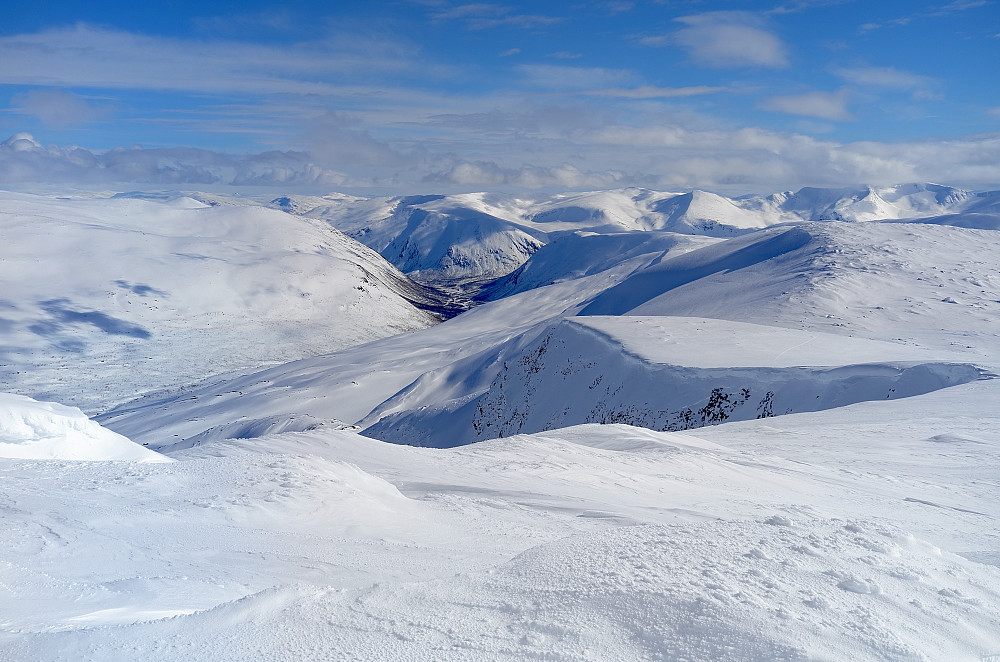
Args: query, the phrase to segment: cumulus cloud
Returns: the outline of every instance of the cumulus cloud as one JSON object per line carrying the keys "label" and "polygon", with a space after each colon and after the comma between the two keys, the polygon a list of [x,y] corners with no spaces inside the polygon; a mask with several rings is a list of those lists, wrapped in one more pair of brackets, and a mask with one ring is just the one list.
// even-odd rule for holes
{"label": "cumulus cloud", "polygon": [[113,108],[108,104],[93,104],[84,97],[74,93],[55,89],[39,89],[16,94],[12,97],[11,112],[36,118],[46,126],[54,128],[65,128],[86,125],[108,116]]}
{"label": "cumulus cloud", "polygon": [[[686,26],[658,45],[672,42],[686,49],[693,61],[702,66],[716,68],[735,68],[748,67],[781,68],[788,66],[786,48],[782,41],[765,27],[760,18],[748,12],[711,12],[675,19]],[[657,45],[646,39],[645,45]]]}
{"label": "cumulus cloud", "polygon": [[761,102],[760,107],[764,109],[802,116],[837,121],[843,121],[853,119],[847,108],[847,104],[849,97],[849,91],[844,88],[835,92],[813,91],[801,94],[772,97]]}
{"label": "cumulus cloud", "polygon": [[336,164],[340,167],[349,168],[361,166],[393,166],[401,164],[404,160],[404,156],[360,127],[360,122],[351,120],[335,113],[329,112],[313,122],[306,134],[306,141],[310,146],[310,154],[324,162]]}

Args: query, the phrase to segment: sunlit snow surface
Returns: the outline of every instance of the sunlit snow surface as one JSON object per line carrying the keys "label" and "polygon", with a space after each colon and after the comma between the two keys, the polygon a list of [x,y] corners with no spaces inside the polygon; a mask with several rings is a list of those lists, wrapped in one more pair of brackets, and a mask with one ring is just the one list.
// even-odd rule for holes
{"label": "sunlit snow surface", "polygon": [[[127,448],[176,460],[165,463],[69,460],[66,437],[45,460],[0,458],[0,660],[757,660],[1000,660],[1000,356],[997,233],[930,224],[826,223],[771,228],[723,241],[625,240],[619,264],[596,242],[578,266],[553,243],[537,253],[536,286],[433,327],[251,373],[223,377],[119,406],[98,418]],[[696,413],[712,397],[703,388],[734,377],[754,393],[793,374],[785,415],[732,408],[725,423],[662,432],[652,419],[634,419],[640,426],[579,424],[594,410],[625,415],[671,396]],[[918,187],[850,198],[812,190],[752,202],[786,214],[802,207],[863,215],[887,201],[931,216],[946,191]],[[505,421],[523,421],[522,428],[469,439],[468,403],[502,401]],[[18,443],[68,417],[97,435],[108,432],[69,410],[12,397],[8,411],[41,408],[45,424],[18,432]],[[601,220],[629,217],[629,195],[573,196],[583,220],[595,198],[611,200]],[[379,441],[357,431],[401,420],[422,435]]]}
{"label": "sunlit snow surface", "polygon": [[0,281],[0,389],[79,406],[92,414],[141,394],[227,372],[308,356],[430,325],[437,319],[415,307],[401,294],[410,283],[378,255],[325,224],[257,206],[210,205],[186,196],[146,199],[140,197],[67,199],[0,192],[0,224],[3,242]]}

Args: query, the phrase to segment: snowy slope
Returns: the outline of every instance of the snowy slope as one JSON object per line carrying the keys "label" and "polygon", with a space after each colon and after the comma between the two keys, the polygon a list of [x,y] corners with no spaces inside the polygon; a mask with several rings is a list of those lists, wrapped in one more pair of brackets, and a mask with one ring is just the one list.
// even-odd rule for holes
{"label": "snowy slope", "polygon": [[602,234],[574,232],[559,236],[541,248],[515,271],[485,284],[476,298],[485,301],[494,300],[547,285],[591,275],[612,269],[626,273],[649,264],[652,260],[661,259],[665,254],[677,255],[711,243],[712,239],[665,232],[635,232]]}
{"label": "snowy slope", "polygon": [[657,215],[654,228],[671,231],[722,237],[734,236],[747,233],[770,225],[767,218],[743,209],[724,197],[703,191],[693,191],[660,202],[651,209]]}
{"label": "snowy slope", "polygon": [[[406,205],[434,219],[462,207],[518,227],[548,243],[508,277],[495,280],[484,304],[441,324],[252,372],[221,376],[118,406],[99,417],[101,424],[176,461],[165,463],[0,459],[0,660],[33,660],[485,660],[899,661],[906,660],[989,662],[1000,656],[1000,378],[998,234],[990,228],[991,197],[920,185],[822,195],[799,211],[833,208],[851,222],[804,223],[792,207],[754,211],[772,227],[725,239],[647,231],[658,218],[649,209],[679,196],[639,190],[560,195],[541,202],[483,194],[412,199]],[[291,231],[289,253],[310,255],[311,227],[327,233],[328,213],[356,230],[391,215],[401,200],[330,196],[274,202],[306,219],[271,210],[259,222]],[[178,212],[176,198],[139,199],[112,201],[156,219],[257,214],[245,201],[194,195]],[[72,428],[105,431],[73,411],[42,403],[44,426],[16,427],[19,440],[48,436],[64,458]],[[152,318],[132,319],[94,305],[62,319],[63,326],[111,324],[91,310],[154,330]],[[174,292],[151,276],[127,279],[133,301]],[[104,229],[109,201],[97,201],[89,218],[80,206],[73,218]],[[706,199],[731,220],[757,203]],[[299,283],[292,268],[275,278],[270,259],[246,265],[280,282]],[[30,407],[17,398],[0,402],[21,423]],[[167,347],[175,361],[199,349],[187,340]],[[83,397],[101,398],[96,380],[79,382]],[[532,212],[562,205],[569,211],[535,220]],[[858,223],[875,210],[897,221]],[[359,435],[361,425],[394,443]],[[229,253],[200,253],[234,265]],[[48,272],[40,282],[73,283]],[[897,222],[915,213],[926,223]]]}
{"label": "snowy slope", "polygon": [[966,212],[990,204],[995,194],[985,193],[977,194],[963,189],[927,183],[914,183],[888,187],[867,187],[856,189],[828,189],[807,187],[795,192],[778,193],[765,196],[748,196],[735,202],[743,208],[776,221],[815,220],[866,221],[925,217]]}
{"label": "snowy slope", "polygon": [[963,351],[977,360],[995,360],[1000,334],[996,324],[1000,310],[1000,266],[990,257],[1000,250],[1000,233],[933,225],[893,223],[826,223],[781,226],[721,243],[651,265],[595,298],[581,312],[586,315],[626,314],[702,316],[889,339],[926,346]]}
{"label": "snowy slope", "polygon": [[96,410],[146,392],[219,373],[316,354],[435,323],[434,317],[410,303],[425,299],[422,291],[373,252],[323,223],[256,206],[210,206],[187,197],[162,200],[121,199],[62,199],[7,193],[0,196],[4,249],[0,269],[2,307],[0,388]]}
{"label": "snowy slope", "polygon": [[480,306],[433,327],[328,354],[309,358],[232,378],[211,380],[165,396],[153,395],[118,407],[98,417],[104,425],[153,448],[189,446],[196,436],[211,430],[210,437],[228,426],[253,425],[257,430],[286,421],[324,421],[333,426],[354,423],[423,374],[471,356],[493,351],[517,335],[539,333],[554,319],[577,310],[580,303],[621,279],[607,272],[535,290]]}
{"label": "snowy slope", "polygon": [[[374,424],[379,416],[427,407],[452,409],[482,395],[502,373],[504,357],[520,361],[561,316],[577,314],[659,314],[749,321],[766,327],[753,337],[766,346],[790,328],[835,335],[824,342],[840,350],[792,364],[817,368],[906,361],[970,364],[999,373],[1000,333],[995,325],[1000,277],[993,262],[978,251],[1000,240],[994,233],[924,225],[831,223],[774,228],[671,257],[631,275],[612,269],[491,302],[429,330],[231,380],[213,382],[168,398],[142,400],[103,416],[101,422],[137,441],[173,445],[231,424],[309,416],[321,421]],[[741,360],[733,353],[723,362],[708,363],[709,353],[693,345],[678,358],[662,358],[651,349],[659,341],[649,340],[647,348],[605,353],[609,372],[627,383],[633,373],[619,370],[631,353],[648,354],[657,362],[692,368],[724,368]],[[548,403],[540,412],[555,407],[541,425],[567,407],[576,413],[565,422],[584,422],[597,400],[584,407]],[[853,335],[891,342],[875,352],[861,353],[862,342],[841,346],[837,336]],[[671,410],[696,412],[705,406],[714,386],[701,391]],[[754,392],[753,413],[770,387],[754,377]],[[635,402],[622,400],[615,407],[644,407],[649,397],[638,388]],[[727,326],[718,324],[709,331],[689,331],[707,338],[705,347]],[[748,368],[791,367],[766,358]],[[784,342],[781,349],[816,338],[808,333],[801,340]],[[465,440],[472,422],[464,419],[458,426]],[[797,404],[771,408],[773,412],[799,411]],[[561,365],[544,379],[560,379]],[[444,434],[435,444],[453,445]],[[666,421],[651,421],[646,424],[664,428]],[[731,333],[719,341],[732,346]],[[895,386],[885,385],[882,398]]]}
{"label": "snowy slope", "polygon": [[[325,220],[354,238],[377,251],[402,271],[421,281],[455,281],[488,279],[508,274],[543,244],[544,235],[524,228],[506,218],[517,214],[488,202],[484,193],[450,196],[415,196],[364,200],[343,198],[332,204],[327,200],[304,212],[311,217]],[[306,209],[308,200],[281,198],[279,203],[292,209]]]}
{"label": "snowy slope", "polygon": [[[927,360],[930,353],[899,345],[739,323],[677,317],[577,318],[559,321],[540,333],[504,344],[495,355],[473,357],[425,375],[372,412],[360,425],[369,424],[362,434],[388,442],[429,446],[452,446],[522,433],[539,432],[584,423],[622,423],[659,430],[686,430],[733,420],[744,420],[840,407],[862,401],[904,398],[984,378],[983,371],[970,364]],[[461,391],[441,386],[463,384]]]}
{"label": "snowy slope", "polygon": [[507,274],[521,264],[542,245],[542,241],[513,224],[480,212],[466,209],[456,210],[429,211],[417,208],[409,208],[402,212],[397,212],[382,223],[357,233],[357,238],[376,249],[402,271],[419,280],[432,281],[440,280],[451,281],[491,278]]}

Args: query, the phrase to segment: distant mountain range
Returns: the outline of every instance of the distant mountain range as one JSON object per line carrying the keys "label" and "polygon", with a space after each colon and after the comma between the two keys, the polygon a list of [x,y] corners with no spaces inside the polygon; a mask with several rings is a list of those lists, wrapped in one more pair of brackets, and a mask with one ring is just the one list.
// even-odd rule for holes
{"label": "distant mountain range", "polygon": [[927,183],[851,189],[804,188],[798,191],[730,198],[700,190],[683,193],[660,192],[637,188],[556,195],[538,199],[491,193],[364,198],[335,194],[328,196],[286,196],[270,200],[270,205],[292,213],[325,220],[382,255],[395,266],[418,281],[442,283],[482,282],[510,274],[541,246],[572,233],[612,233],[646,231],[661,231],[721,238],[741,235],[780,223],[807,221],[834,221],[913,220],[989,229],[1000,227],[1000,191],[974,193],[963,189]]}

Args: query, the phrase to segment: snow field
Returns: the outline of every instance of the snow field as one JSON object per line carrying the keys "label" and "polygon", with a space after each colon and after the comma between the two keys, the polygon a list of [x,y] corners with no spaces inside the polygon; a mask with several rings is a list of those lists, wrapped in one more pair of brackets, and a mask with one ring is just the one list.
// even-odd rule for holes
{"label": "snow field", "polygon": [[80,406],[90,413],[142,394],[224,373],[325,352],[436,323],[436,318],[410,303],[418,288],[373,252],[323,223],[256,206],[208,205],[188,197],[149,200],[127,198],[66,200],[3,192],[0,196],[0,221],[4,229],[4,259],[0,264],[0,340],[5,348],[0,365],[0,389]]}
{"label": "snow field", "polygon": [[[854,191],[809,190],[732,201],[701,192],[682,195],[636,190],[572,194],[536,201],[486,194],[365,200],[348,196],[277,199],[273,206],[310,216],[304,219],[218,195],[62,201],[9,194],[5,219],[32,254],[83,255],[95,263],[87,283],[71,273],[74,261],[43,260],[33,272],[20,255],[8,262],[1,327],[20,362],[31,343],[50,343],[29,368],[3,360],[19,390],[36,383],[108,406],[154,385],[174,387],[110,409],[98,420],[137,443],[103,429],[75,409],[0,395],[0,448],[41,449],[43,459],[0,458],[0,660],[565,660],[990,660],[1000,657],[1000,483],[998,287],[995,232],[950,226],[989,227],[995,198],[930,184]],[[248,373],[276,351],[302,356],[405,326],[420,289],[327,224],[408,250],[421,277],[438,278],[450,262],[481,280],[514,264],[507,242],[519,232],[548,243],[482,298],[515,293],[435,326]],[[70,372],[96,357],[111,361],[119,372]],[[245,325],[194,323],[220,311]],[[323,299],[334,308],[301,306],[298,291]],[[392,445],[357,434],[356,423],[391,439]],[[198,310],[167,309],[179,292]],[[928,223],[854,222],[917,216]],[[136,452],[173,463],[121,461]],[[181,252],[209,271],[187,271]],[[668,227],[710,237],[649,231]]]}
{"label": "snow field", "polygon": [[[7,499],[0,583],[9,594],[36,596],[0,609],[0,658],[50,660],[80,655],[96,661],[139,655],[147,659],[346,659],[765,660],[938,660],[977,660],[1000,649],[1000,570],[953,554],[939,544],[970,528],[955,515],[986,522],[1000,514],[990,493],[963,497],[966,514],[905,500],[905,495],[951,489],[950,475],[974,482],[988,481],[997,446],[992,441],[977,458],[965,457],[957,443],[935,446],[964,472],[939,473],[937,466],[910,463],[897,449],[869,445],[865,426],[892,403],[859,404],[860,415],[831,410],[814,414],[841,425],[839,445],[825,445],[823,465],[717,443],[730,425],[712,429],[717,442],[702,441],[697,433],[662,433],[621,426],[584,426],[442,450],[386,445],[346,431],[321,430],[215,443],[175,453],[171,465],[10,462],[2,466]],[[904,439],[942,428],[932,413],[911,418]],[[770,420],[741,423],[766,439]],[[996,534],[984,530],[971,546],[996,545]],[[838,471],[838,458],[868,468]]]}

